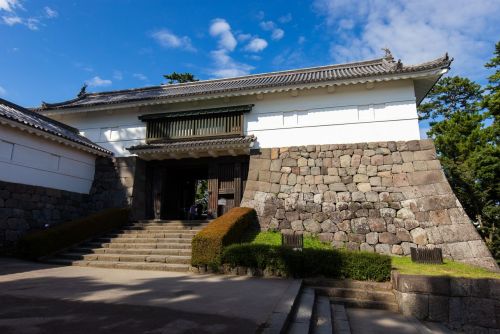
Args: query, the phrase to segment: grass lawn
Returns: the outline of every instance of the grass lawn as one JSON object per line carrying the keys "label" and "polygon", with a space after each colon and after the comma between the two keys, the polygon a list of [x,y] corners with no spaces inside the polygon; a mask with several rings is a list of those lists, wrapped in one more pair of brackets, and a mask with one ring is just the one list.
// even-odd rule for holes
{"label": "grass lawn", "polygon": [[[268,245],[281,246],[281,233],[277,232],[259,232],[257,233],[253,233],[249,234],[245,237],[244,242],[248,242],[254,244],[264,244]],[[321,242],[318,238],[310,236],[304,236],[304,248],[325,249],[330,249],[332,248],[329,244]]]}
{"label": "grass lawn", "polygon": [[[403,274],[420,275],[443,276],[475,278],[493,278],[500,279],[500,273],[496,273],[480,268],[458,262],[447,260],[441,265],[423,264],[413,263],[409,257],[399,257],[396,256],[392,257],[392,267],[398,270]],[[253,232],[245,235],[244,242],[259,244],[273,245],[277,246],[281,245],[281,234],[278,232]],[[304,236],[304,248],[327,249],[332,249],[329,244],[321,242],[318,238],[310,236]]]}
{"label": "grass lawn", "polygon": [[474,278],[493,278],[500,279],[500,274],[496,273],[480,268],[468,265],[463,263],[446,260],[445,259],[444,264],[440,265],[427,264],[413,263],[409,257],[393,257],[392,262],[393,268],[397,269],[403,274],[419,275],[444,276]]}

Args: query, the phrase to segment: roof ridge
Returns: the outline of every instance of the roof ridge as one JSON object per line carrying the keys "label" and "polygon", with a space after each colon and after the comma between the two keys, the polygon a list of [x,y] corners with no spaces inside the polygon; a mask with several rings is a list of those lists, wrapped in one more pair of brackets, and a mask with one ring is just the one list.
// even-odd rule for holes
{"label": "roof ridge", "polygon": [[[316,70],[331,68],[341,68],[380,62],[386,58],[377,58],[373,59],[347,63],[333,64],[295,69],[278,71],[266,72],[247,75],[243,76],[214,79],[201,80],[193,82],[170,84],[166,84],[151,86],[118,90],[99,92],[88,93],[84,96],[94,96],[107,95],[125,92],[147,91],[166,87],[171,88],[195,86],[213,82],[222,82],[236,80],[241,80],[272,75],[296,74]],[[62,102],[62,103],[73,102],[81,98],[76,98]],[[56,105],[55,104],[48,104],[50,105]]]}

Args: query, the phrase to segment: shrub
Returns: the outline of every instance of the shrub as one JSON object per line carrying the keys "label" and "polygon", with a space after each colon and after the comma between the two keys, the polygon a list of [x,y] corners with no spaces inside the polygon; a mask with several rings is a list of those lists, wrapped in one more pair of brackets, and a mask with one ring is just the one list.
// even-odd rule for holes
{"label": "shrub", "polygon": [[55,253],[60,250],[79,243],[94,236],[108,232],[118,228],[129,221],[129,209],[125,208],[115,208],[102,211],[91,215],[87,217],[75,220],[55,226],[45,230],[41,230],[30,233],[21,238],[17,246],[17,254],[21,257],[34,260]]}
{"label": "shrub", "polygon": [[257,223],[256,211],[250,208],[238,207],[232,209],[225,214],[219,217],[211,222],[192,239],[192,258],[191,262],[193,266],[206,265],[215,266],[219,266],[223,249],[227,246],[234,243],[240,242],[243,235],[248,228]]}
{"label": "shrub", "polygon": [[222,262],[232,267],[241,266],[256,268],[260,270],[271,270],[279,272],[287,276],[306,277],[322,276],[332,278],[349,278],[359,280],[385,281],[390,278],[391,260],[389,256],[374,253],[341,251],[332,249],[323,249],[305,248],[301,251],[294,251],[293,249],[270,245],[248,244],[231,245],[223,251]]}

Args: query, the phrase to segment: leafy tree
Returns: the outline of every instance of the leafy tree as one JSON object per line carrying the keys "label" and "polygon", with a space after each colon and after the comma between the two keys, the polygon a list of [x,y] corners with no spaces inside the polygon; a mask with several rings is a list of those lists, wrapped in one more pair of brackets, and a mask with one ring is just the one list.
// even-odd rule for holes
{"label": "leafy tree", "polygon": [[[500,184],[497,179],[500,174],[500,150],[498,146],[498,111],[500,103],[500,74],[498,68],[495,73],[489,77],[489,84],[484,91],[480,85],[468,79],[456,76],[444,78],[438,82],[428,95],[426,101],[419,106],[419,116],[421,120],[430,120],[430,129],[427,134],[434,139],[437,152],[445,173],[454,191],[467,213],[475,223],[497,261],[500,260],[499,222],[500,216]],[[500,42],[496,46],[495,57],[485,66],[497,69],[500,65]]]}
{"label": "leafy tree", "polygon": [[198,81],[193,74],[189,73],[182,73],[172,72],[171,74],[163,75],[165,79],[167,79],[169,84],[178,83],[182,83]]}

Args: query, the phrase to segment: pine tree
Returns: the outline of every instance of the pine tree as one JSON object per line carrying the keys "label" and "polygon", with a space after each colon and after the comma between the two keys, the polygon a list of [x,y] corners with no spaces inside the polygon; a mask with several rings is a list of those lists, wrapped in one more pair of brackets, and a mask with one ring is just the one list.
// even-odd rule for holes
{"label": "pine tree", "polygon": [[[500,74],[498,68],[495,73],[489,77],[489,84],[484,91],[481,86],[466,78],[456,76],[442,79],[435,86],[428,95],[426,101],[419,106],[419,116],[421,120],[430,120],[430,129],[427,133],[434,141],[439,158],[449,182],[468,215],[475,223],[497,261],[500,260],[499,222],[500,218],[500,183],[497,178],[500,173],[500,150],[498,146],[498,112],[500,105]],[[490,68],[496,68],[500,67],[500,42],[496,46],[495,56],[486,66]]]}
{"label": "pine tree", "polygon": [[183,73],[172,72],[171,74],[163,75],[165,79],[169,80],[168,81],[168,84],[178,83],[182,83],[198,81],[193,74],[187,72]]}

